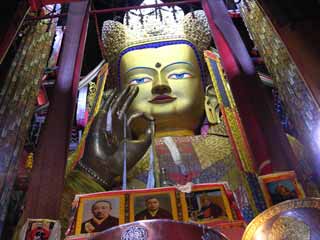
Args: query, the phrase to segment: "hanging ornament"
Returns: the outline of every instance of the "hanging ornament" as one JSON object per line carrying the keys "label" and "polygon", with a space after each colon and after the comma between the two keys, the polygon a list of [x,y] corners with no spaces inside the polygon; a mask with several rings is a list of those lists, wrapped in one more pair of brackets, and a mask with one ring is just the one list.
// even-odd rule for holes
{"label": "hanging ornament", "polygon": [[142,26],[144,24],[144,20],[143,19],[144,15],[142,13],[140,8],[139,12],[140,10],[139,18],[140,16],[140,22]]}
{"label": "hanging ornament", "polygon": [[175,21],[177,22],[177,20],[176,11],[174,6],[172,6],[172,10],[173,16]]}

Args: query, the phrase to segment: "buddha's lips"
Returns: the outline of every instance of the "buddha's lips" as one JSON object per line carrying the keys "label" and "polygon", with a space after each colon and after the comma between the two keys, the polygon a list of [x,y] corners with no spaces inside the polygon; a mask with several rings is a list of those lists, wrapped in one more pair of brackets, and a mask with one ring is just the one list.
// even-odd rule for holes
{"label": "buddha's lips", "polygon": [[151,103],[158,103],[158,104],[171,102],[177,99],[175,98],[177,97],[174,97],[166,95],[159,95],[157,96],[156,96],[150,100],[148,101]]}

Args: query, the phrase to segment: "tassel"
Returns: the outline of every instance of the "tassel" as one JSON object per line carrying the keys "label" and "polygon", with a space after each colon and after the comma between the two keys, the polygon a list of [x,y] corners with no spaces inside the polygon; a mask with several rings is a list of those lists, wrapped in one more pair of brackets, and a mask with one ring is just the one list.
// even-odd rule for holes
{"label": "tassel", "polygon": [[123,156],[123,181],[122,190],[126,190],[127,188],[127,131],[126,133],[127,129],[126,127],[127,123],[126,114],[124,114],[124,118],[123,119],[124,123],[123,124],[124,128],[123,129],[124,135],[124,139]]}
{"label": "tassel", "polygon": [[154,168],[154,153],[153,144],[152,142],[150,151],[149,168],[148,174],[147,187],[148,189],[153,188],[155,187],[155,183]]}
{"label": "tassel", "polygon": [[107,114],[106,127],[106,131],[110,133],[112,132],[112,112],[110,107]]}
{"label": "tassel", "polygon": [[155,127],[156,126],[152,125],[152,133],[153,133],[151,145],[150,151],[149,168],[148,174],[147,185],[146,187],[149,189],[151,188],[155,188],[156,186],[155,166],[155,158],[154,145],[155,147],[154,141],[154,137]]}

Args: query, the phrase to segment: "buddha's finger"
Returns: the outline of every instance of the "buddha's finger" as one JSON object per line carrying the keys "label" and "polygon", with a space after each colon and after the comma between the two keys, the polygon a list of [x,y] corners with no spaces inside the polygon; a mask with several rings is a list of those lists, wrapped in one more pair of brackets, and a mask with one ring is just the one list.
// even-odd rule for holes
{"label": "buddha's finger", "polygon": [[144,116],[142,115],[145,113],[141,112],[137,112],[139,113],[135,113],[131,115],[127,121],[127,125],[129,128],[134,119]]}
{"label": "buddha's finger", "polygon": [[120,94],[114,102],[111,107],[112,114],[115,114],[122,102],[124,102],[130,91],[131,86],[127,86]]}
{"label": "buddha's finger", "polygon": [[144,112],[143,114],[143,118],[144,118],[149,121],[155,121],[154,117],[149,114]]}
{"label": "buddha's finger", "polygon": [[104,103],[101,109],[106,110],[104,111],[108,111],[109,107],[110,107],[111,103],[115,97],[116,93],[116,89],[112,89],[114,90],[111,90],[111,92],[107,97],[107,98]]}
{"label": "buddha's finger", "polygon": [[107,119],[108,110],[113,101],[114,101],[116,93],[116,89],[112,90],[110,94],[105,101],[100,109],[100,110],[94,118],[94,119],[90,128],[90,130],[89,134],[100,134],[104,135],[104,130],[106,129]]}
{"label": "buddha's finger", "polygon": [[122,119],[127,110],[136,96],[137,96],[139,89],[137,86],[133,86],[131,89],[131,91],[129,93],[128,98],[127,98],[119,111],[119,119]]}
{"label": "buddha's finger", "polygon": [[150,115],[146,113],[142,112],[137,112],[139,113],[135,113],[130,116],[127,122],[127,126],[130,127],[130,126],[134,119],[135,120],[136,118],[140,118],[141,117],[149,121],[154,121],[154,118]]}

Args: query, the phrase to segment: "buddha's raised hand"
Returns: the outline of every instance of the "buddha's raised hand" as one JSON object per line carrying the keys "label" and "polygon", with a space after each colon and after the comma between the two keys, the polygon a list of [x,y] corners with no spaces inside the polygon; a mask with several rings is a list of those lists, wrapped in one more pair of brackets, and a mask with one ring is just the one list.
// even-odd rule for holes
{"label": "buddha's raised hand", "polygon": [[[79,165],[87,171],[87,173],[96,179],[106,187],[110,187],[112,185],[114,178],[121,175],[123,170],[124,152],[124,121],[123,119],[129,107],[139,90],[137,86],[128,86],[117,96],[116,90],[113,90],[94,119],[87,138],[83,157]],[[127,128],[126,146],[127,160],[127,170],[131,169],[143,156],[151,144],[154,126],[154,122],[153,118],[143,113],[135,113],[130,118],[128,122],[129,124],[134,118],[143,117],[148,121],[148,126],[146,129],[144,139],[133,140],[129,129]]]}

